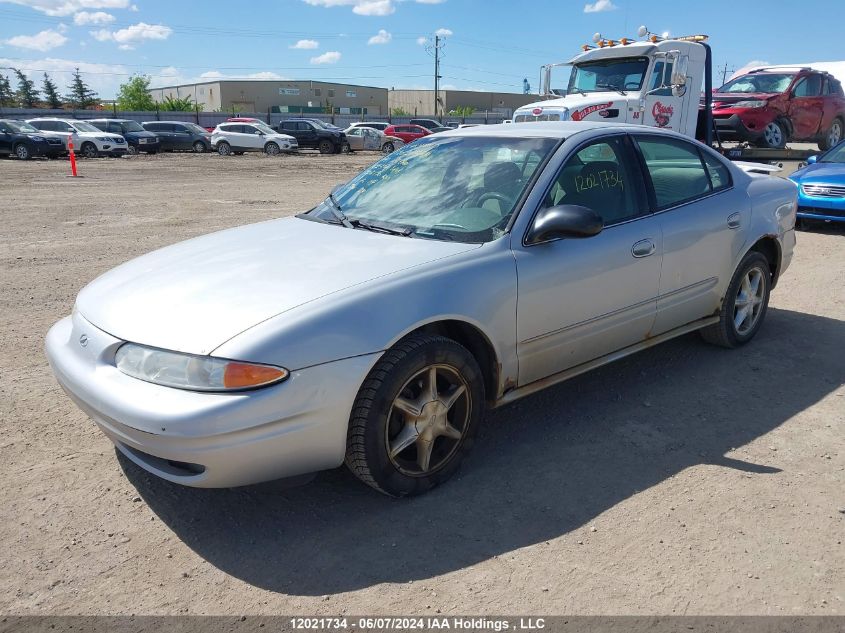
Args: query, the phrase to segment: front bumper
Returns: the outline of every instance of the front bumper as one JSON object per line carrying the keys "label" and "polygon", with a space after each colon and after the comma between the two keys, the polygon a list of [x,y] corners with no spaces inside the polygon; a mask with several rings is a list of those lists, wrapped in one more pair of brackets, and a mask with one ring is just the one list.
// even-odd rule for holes
{"label": "front bumper", "polygon": [[810,196],[805,193],[799,182],[799,187],[797,218],[802,219],[815,220],[829,222],[845,222],[845,197],[840,198],[820,196]]}
{"label": "front bumper", "polygon": [[750,117],[742,117],[738,114],[718,114],[714,112],[713,117],[719,139],[725,141],[741,141],[756,142],[762,138],[764,129],[771,120],[766,120],[766,116],[757,115]]}
{"label": "front bumper", "polygon": [[173,482],[196,487],[234,487],[336,467],[343,462],[349,416],[357,391],[376,358],[370,356],[347,359],[292,372],[286,382],[253,391],[227,394],[194,392],[155,385],[125,375],[114,366],[114,354],[123,341],[101,331],[77,313],[54,324],[46,338],[46,354],[57,380],[74,402],[92,419],[126,457],[149,472]]}

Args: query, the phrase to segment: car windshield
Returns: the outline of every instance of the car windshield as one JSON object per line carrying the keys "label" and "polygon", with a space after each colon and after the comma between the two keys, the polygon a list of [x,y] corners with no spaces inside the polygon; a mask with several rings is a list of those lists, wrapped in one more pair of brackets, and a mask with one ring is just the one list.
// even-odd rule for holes
{"label": "car windshield", "polygon": [[194,123],[184,123],[185,127],[189,129],[188,130],[198,134],[208,134],[207,130]]}
{"label": "car windshield", "polygon": [[733,79],[722,86],[715,92],[722,93],[738,93],[742,94],[751,93],[766,93],[771,94],[782,93],[787,90],[794,77],[794,74],[782,73],[760,73],[746,75]]}
{"label": "car windshield", "polygon": [[250,124],[265,134],[277,134],[277,132],[267,125],[261,122],[254,122]]}
{"label": "car windshield", "polygon": [[24,122],[8,121],[7,123],[9,127],[13,130],[18,133],[36,133],[40,131],[31,125]]}
{"label": "car windshield", "polygon": [[340,188],[323,203],[307,214],[314,219],[337,223],[342,212],[353,226],[398,230],[409,236],[474,243],[491,241],[503,235],[519,200],[536,170],[557,144],[558,140],[546,138],[441,137],[431,136],[407,146],[381,160]]}
{"label": "car windshield", "polygon": [[82,121],[74,121],[70,123],[77,131],[82,132],[95,132],[99,133],[103,131],[89,123]]}
{"label": "car windshield", "polygon": [[823,157],[817,162],[828,163],[836,163],[845,164],[845,143],[841,143],[822,156]]}
{"label": "car windshield", "polygon": [[586,62],[573,66],[567,91],[568,94],[583,92],[595,92],[613,90],[637,90],[641,88],[648,65],[648,58],[639,57],[637,58],[620,58]]}
{"label": "car windshield", "polygon": [[145,131],[143,127],[138,123],[134,121],[127,121],[123,123],[123,127],[126,132],[141,132]]}

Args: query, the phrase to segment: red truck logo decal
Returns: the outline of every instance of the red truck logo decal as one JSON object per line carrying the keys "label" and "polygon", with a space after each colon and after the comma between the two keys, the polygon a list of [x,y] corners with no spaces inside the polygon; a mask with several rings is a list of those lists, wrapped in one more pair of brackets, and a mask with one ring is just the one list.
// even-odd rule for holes
{"label": "red truck logo decal", "polygon": [[674,108],[670,105],[664,105],[659,101],[653,105],[652,114],[654,119],[658,127],[665,127],[669,126],[672,117],[674,113]]}
{"label": "red truck logo decal", "polygon": [[573,112],[571,116],[571,120],[576,121],[581,121],[589,115],[595,112],[608,109],[613,105],[613,101],[608,103],[596,104]]}

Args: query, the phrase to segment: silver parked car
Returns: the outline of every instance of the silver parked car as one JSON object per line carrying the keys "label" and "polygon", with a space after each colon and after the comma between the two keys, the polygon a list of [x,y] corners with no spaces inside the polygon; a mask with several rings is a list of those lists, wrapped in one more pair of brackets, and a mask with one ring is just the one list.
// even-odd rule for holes
{"label": "silver parked car", "polygon": [[58,322],[47,335],[46,351],[59,383],[130,461],[170,481],[201,487],[235,486],[346,465],[364,482],[389,495],[418,495],[449,478],[468,451],[485,411],[667,339],[698,329],[707,341],[734,348],[750,341],[764,322],[770,292],[790,262],[794,245],[796,186],[784,179],[745,173],[705,146],[673,133],[640,126],[561,122],[477,127],[429,136],[381,159],[307,213],[208,235],[153,252],[106,273],[81,290],[72,315]]}

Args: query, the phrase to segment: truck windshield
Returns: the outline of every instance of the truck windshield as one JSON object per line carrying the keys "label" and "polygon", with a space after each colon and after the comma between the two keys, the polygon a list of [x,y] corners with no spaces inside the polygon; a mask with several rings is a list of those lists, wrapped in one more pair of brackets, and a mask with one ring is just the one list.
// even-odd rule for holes
{"label": "truck windshield", "polygon": [[567,91],[568,94],[575,94],[581,92],[602,92],[612,90],[640,90],[648,65],[648,58],[643,57],[635,58],[616,58],[585,62],[573,66]]}
{"label": "truck windshield", "polygon": [[794,76],[793,74],[767,73],[745,75],[734,79],[725,84],[715,92],[722,93],[761,93],[776,94],[784,92],[789,86]]}

